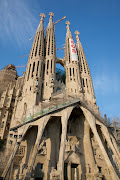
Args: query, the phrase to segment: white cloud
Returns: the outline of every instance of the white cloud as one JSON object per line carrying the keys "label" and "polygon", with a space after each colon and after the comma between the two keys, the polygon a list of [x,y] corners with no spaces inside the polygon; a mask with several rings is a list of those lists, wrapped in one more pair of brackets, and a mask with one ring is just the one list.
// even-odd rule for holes
{"label": "white cloud", "polygon": [[15,0],[1,0],[0,3],[0,39],[6,41],[4,40],[10,41],[8,40],[12,41],[13,40],[17,42],[19,46],[23,45],[23,43],[29,39],[29,38],[35,34],[36,30],[37,27],[34,27],[38,22],[34,15],[30,10],[25,1],[19,0],[21,1]]}
{"label": "white cloud", "polygon": [[102,73],[100,74],[95,77],[94,77],[93,81],[94,87],[96,93],[101,93],[99,94],[105,95],[113,93],[115,93],[115,94],[119,92],[120,90],[120,79],[117,74],[113,73],[115,74],[110,73],[108,74]]}

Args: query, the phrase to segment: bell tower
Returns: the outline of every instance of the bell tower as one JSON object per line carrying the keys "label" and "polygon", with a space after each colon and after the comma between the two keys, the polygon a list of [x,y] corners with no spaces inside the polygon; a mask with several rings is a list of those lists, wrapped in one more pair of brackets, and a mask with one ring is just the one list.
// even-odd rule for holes
{"label": "bell tower", "polygon": [[82,88],[84,92],[84,93],[88,100],[94,103],[96,103],[95,95],[94,92],[92,80],[89,68],[84,52],[83,48],[78,35],[81,34],[77,31],[75,32],[76,36],[76,40],[77,40],[76,46],[78,57],[79,62],[80,74],[82,82]]}
{"label": "bell tower", "polygon": [[78,63],[78,58],[75,45],[73,39],[70,29],[69,24],[70,26],[70,22],[68,21],[66,22],[67,26],[66,40],[65,47],[65,53],[66,69],[66,92],[68,95],[72,95],[77,96],[81,91],[82,90],[81,87],[80,75]]}
{"label": "bell tower", "polygon": [[35,105],[37,105],[42,99],[43,89],[44,71],[44,36],[44,29],[43,22],[44,22],[43,18],[45,18],[45,14],[43,13],[39,15],[41,16],[41,18],[40,23],[37,29],[34,41],[31,49],[27,66],[26,75],[25,79],[23,92],[25,99],[29,99],[30,95],[32,97],[30,98],[32,102],[31,103]]}
{"label": "bell tower", "polygon": [[54,86],[56,77],[56,49],[55,40],[54,27],[53,18],[51,18],[55,15],[51,12],[49,14],[50,16],[48,25],[46,35],[46,40],[45,38],[46,44],[46,50],[45,67],[45,71],[44,88],[44,94],[43,98],[48,100],[50,99],[52,94],[55,90]]}

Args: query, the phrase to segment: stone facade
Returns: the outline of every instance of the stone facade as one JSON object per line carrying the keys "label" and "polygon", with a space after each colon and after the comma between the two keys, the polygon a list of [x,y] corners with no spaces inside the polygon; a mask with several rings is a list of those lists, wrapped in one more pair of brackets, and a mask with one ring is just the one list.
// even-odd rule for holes
{"label": "stone facade", "polygon": [[[56,57],[56,50],[53,17],[54,13],[50,13],[50,17],[45,38],[44,37],[44,32],[43,19],[45,16],[42,12],[41,18],[30,53],[26,71],[23,77],[17,77],[15,67],[11,65],[0,71],[0,81],[4,76],[5,86],[1,87],[0,102],[0,138],[6,143],[0,153],[0,174],[4,179],[19,180],[35,179],[44,180],[97,180],[118,180],[120,176],[120,154],[115,137],[105,124],[103,119],[100,115],[96,101],[90,72],[86,58],[80,41],[78,36],[80,32],[76,31],[76,38],[77,42],[75,46],[69,26],[70,22],[66,21],[67,29],[65,44],[65,57],[62,59]],[[56,63],[60,63],[65,68],[66,76],[65,86],[62,82],[56,80]]]}

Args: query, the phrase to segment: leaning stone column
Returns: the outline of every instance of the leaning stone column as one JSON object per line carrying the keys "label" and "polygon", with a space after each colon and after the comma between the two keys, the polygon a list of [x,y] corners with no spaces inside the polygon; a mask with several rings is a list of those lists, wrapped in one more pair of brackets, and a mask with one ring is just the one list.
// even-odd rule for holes
{"label": "leaning stone column", "polygon": [[65,179],[63,177],[64,163],[65,146],[66,139],[67,127],[68,120],[73,108],[74,107],[68,107],[67,109],[63,110],[63,116],[61,117],[62,125],[62,129],[61,142],[59,155],[59,159],[57,168],[60,175],[60,180],[61,180]]}
{"label": "leaning stone column", "polygon": [[116,157],[117,160],[120,166],[120,154],[117,153],[114,147],[114,146],[111,141],[107,127],[106,127],[102,125],[101,128],[102,132],[105,137],[105,138],[113,152]]}
{"label": "leaning stone column", "polygon": [[115,138],[111,135],[111,138],[114,146],[116,150],[120,157],[120,152],[117,145]]}
{"label": "leaning stone column", "polygon": [[84,148],[85,160],[87,167],[89,164],[90,168],[89,166],[89,172],[86,173],[94,173],[95,171],[95,166],[96,168],[95,163],[95,162],[93,154],[93,151],[91,146],[90,135],[90,126],[86,119],[85,118],[84,125]]}
{"label": "leaning stone column", "polygon": [[45,117],[41,118],[41,121],[38,127],[38,132],[36,140],[32,154],[32,156],[28,166],[27,171],[25,178],[27,180],[28,179],[29,180],[31,176],[32,169],[34,165],[35,161],[37,155],[40,142],[44,129],[46,125],[49,120],[50,116]]}
{"label": "leaning stone column", "polygon": [[114,169],[108,156],[105,149],[99,136],[96,128],[96,122],[95,118],[88,110],[83,107],[80,108],[82,109],[85,116],[91,128],[98,143],[102,153],[103,153],[104,158],[106,162],[111,173],[112,178],[116,180],[119,180],[119,178]]}

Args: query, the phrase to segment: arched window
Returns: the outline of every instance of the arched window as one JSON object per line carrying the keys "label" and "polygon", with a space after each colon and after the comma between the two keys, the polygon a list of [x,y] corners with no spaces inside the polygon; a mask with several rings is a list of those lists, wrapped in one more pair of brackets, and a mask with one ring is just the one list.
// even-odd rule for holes
{"label": "arched window", "polygon": [[38,60],[37,67],[36,76],[38,76],[38,72],[39,66],[39,62]]}
{"label": "arched window", "polygon": [[[41,54],[41,41],[40,39],[39,51],[39,57]],[[42,52],[42,54],[43,54],[43,53]]]}
{"label": "arched window", "polygon": [[32,76],[31,77],[35,76],[34,75],[35,65],[35,61],[33,64],[32,72]]}
{"label": "arched window", "polygon": [[77,79],[78,81],[78,72],[76,68],[76,73]]}
{"label": "arched window", "polygon": [[45,66],[45,64],[43,64],[42,68],[41,72],[42,70],[42,78],[44,78]]}
{"label": "arched window", "polygon": [[48,47],[48,54],[49,56],[50,48],[50,37],[49,35]]}
{"label": "arched window", "polygon": [[52,58],[51,60],[51,74],[52,72]]}
{"label": "arched window", "polygon": [[49,65],[49,59],[47,62],[47,72],[46,72],[48,75]]}
{"label": "arched window", "polygon": [[84,77],[83,80],[83,87],[85,87]]}
{"label": "arched window", "polygon": [[73,77],[75,75],[74,72],[74,67],[73,70]]}
{"label": "arched window", "polygon": [[35,53],[35,57],[37,54],[37,50],[38,46],[39,36],[38,37],[36,47]]}
{"label": "arched window", "polygon": [[86,83],[88,89],[88,83],[86,78]]}
{"label": "arched window", "polygon": [[71,67],[70,69],[70,77],[71,75]]}

